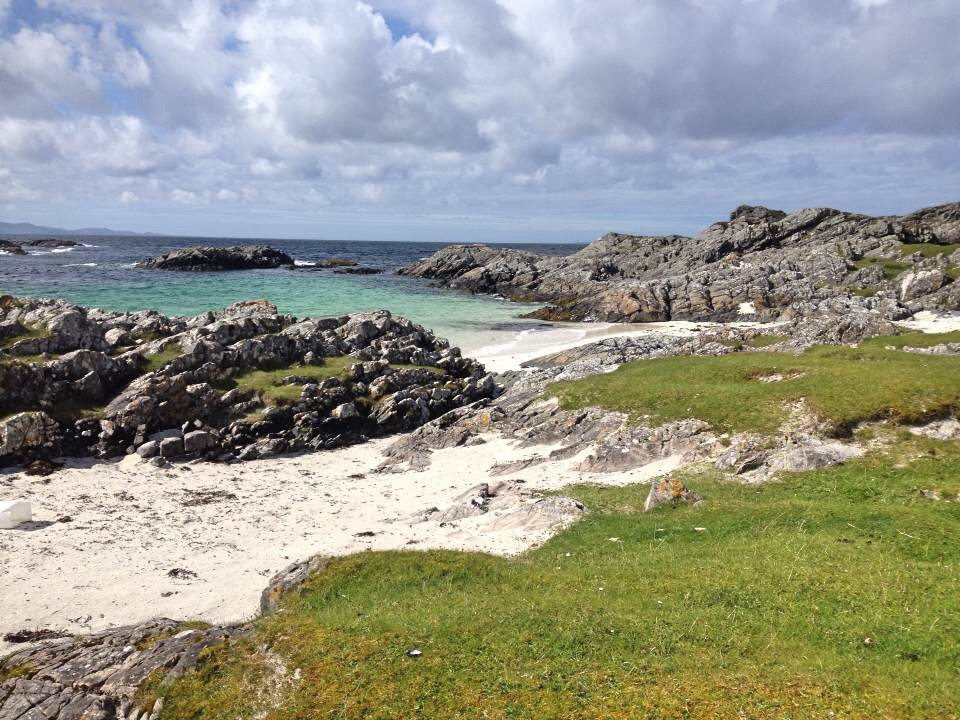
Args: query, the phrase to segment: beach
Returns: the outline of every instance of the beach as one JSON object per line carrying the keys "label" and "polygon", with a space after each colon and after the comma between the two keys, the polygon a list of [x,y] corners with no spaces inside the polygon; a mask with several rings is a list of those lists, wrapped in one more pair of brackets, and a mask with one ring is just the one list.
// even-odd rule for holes
{"label": "beach", "polygon": [[[558,490],[574,483],[589,482],[617,485],[646,482],[677,467],[671,458],[634,470],[593,475],[576,470],[582,456],[542,463],[507,475],[491,473],[492,467],[550,453],[555,446],[521,447],[515,441],[490,433],[481,444],[432,451],[429,468],[377,471],[395,438],[384,438],[341,449],[234,464],[194,462],[158,466],[132,454],[118,461],[71,460],[66,468],[46,478],[30,477],[14,469],[0,473],[1,496],[28,499],[33,507],[33,522],[0,534],[0,571],[7,580],[0,588],[0,634],[22,629],[48,628],[73,633],[89,632],[161,616],[217,622],[243,621],[257,614],[259,597],[269,578],[288,564],[317,554],[342,555],[372,550],[445,548],[513,555],[541,543],[565,525],[521,513],[505,521],[503,515],[520,511],[535,498],[522,498],[490,512],[444,524],[421,521],[425,510],[447,508],[478,484],[517,481],[530,492]],[[691,333],[702,323],[663,323],[641,328],[612,324],[583,326],[573,323],[554,329],[524,336],[509,344],[490,346],[481,353],[496,371],[517,370],[524,360],[604,338],[654,332]]]}

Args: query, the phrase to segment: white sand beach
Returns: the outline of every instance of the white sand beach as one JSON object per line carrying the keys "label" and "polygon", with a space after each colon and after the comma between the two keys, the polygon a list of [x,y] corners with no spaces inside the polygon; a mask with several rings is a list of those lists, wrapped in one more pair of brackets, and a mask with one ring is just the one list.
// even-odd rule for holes
{"label": "white sand beach", "polygon": [[[67,469],[43,479],[10,472],[0,475],[1,496],[27,498],[33,505],[34,521],[15,530],[0,531],[0,608],[0,633],[27,628],[51,628],[76,634],[161,616],[214,622],[243,620],[256,614],[260,595],[270,576],[290,563],[318,553],[339,555],[372,550],[445,548],[483,551],[503,555],[520,552],[547,539],[559,527],[523,510],[527,501],[450,523],[420,522],[420,515],[432,507],[443,509],[479,483],[521,480],[530,489],[554,489],[595,478],[572,469],[581,458],[542,464],[505,476],[491,477],[491,466],[549,452],[553,447],[519,448],[507,440],[490,434],[482,444],[433,452],[431,466],[423,471],[375,472],[390,438],[333,451],[230,465],[194,463],[159,468],[133,455],[117,462],[72,462]],[[662,461],[642,469],[602,475],[604,484],[631,484],[674,469],[673,463]]]}

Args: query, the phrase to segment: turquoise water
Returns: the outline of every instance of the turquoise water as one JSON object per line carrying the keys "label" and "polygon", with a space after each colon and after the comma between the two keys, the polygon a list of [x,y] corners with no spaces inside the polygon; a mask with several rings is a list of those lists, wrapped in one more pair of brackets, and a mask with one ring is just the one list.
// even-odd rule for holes
{"label": "turquoise water", "polygon": [[[184,246],[202,244],[196,238],[84,238],[85,245],[65,251],[40,252],[24,257],[0,256],[0,294],[57,297],[82,305],[120,311],[152,309],[171,315],[191,315],[224,307],[237,301],[264,298],[277,305],[281,312],[304,316],[328,316],[382,308],[426,326],[464,348],[477,348],[544,324],[520,318],[536,306],[432,288],[425,281],[397,276],[394,269],[434,252],[441,246],[429,244],[269,240],[269,244],[284,250],[304,264],[332,257],[350,257],[365,265],[385,269],[384,274],[364,276],[338,275],[332,272],[284,269],[220,273],[183,273],[143,270],[132,267],[138,260]],[[203,244],[233,244],[206,239]],[[559,246],[559,252],[569,252],[574,248]]]}

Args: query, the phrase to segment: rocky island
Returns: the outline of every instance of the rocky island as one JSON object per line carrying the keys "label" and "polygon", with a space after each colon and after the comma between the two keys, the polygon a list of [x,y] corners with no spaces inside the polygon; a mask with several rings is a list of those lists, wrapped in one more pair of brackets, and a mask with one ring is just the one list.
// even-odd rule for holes
{"label": "rocky island", "polygon": [[194,247],[175,250],[164,255],[139,262],[136,266],[145,269],[198,272],[213,272],[256,269],[266,269],[295,266],[294,259],[284,252],[265,245],[246,245],[242,246],[226,246]]}
{"label": "rocky island", "polygon": [[35,238],[33,239],[22,239],[0,240],[0,254],[15,255],[23,255],[27,254],[26,248],[30,248],[48,250],[52,249],[71,248],[80,245],[76,241],[60,238]]}

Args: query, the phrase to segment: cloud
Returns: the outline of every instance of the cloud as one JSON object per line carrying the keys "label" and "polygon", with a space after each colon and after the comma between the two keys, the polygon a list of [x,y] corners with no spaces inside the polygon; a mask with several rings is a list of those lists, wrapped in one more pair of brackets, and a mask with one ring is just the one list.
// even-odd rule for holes
{"label": "cloud", "polygon": [[[832,204],[887,212],[943,200],[960,178],[960,165],[945,161],[943,149],[960,146],[960,84],[953,69],[960,66],[960,7],[952,0],[643,0],[370,0],[369,4],[350,0],[207,0],[131,3],[124,0],[33,0],[45,10],[42,23],[14,17],[0,39],[0,156],[34,196],[90,207],[101,185],[106,208],[126,191],[156,206],[191,204],[201,209],[244,199],[244,210],[273,210],[281,220],[302,208],[339,208],[358,217],[402,213],[516,218],[517,226],[580,213],[590,224],[634,228],[657,207],[690,225],[745,200],[779,205]],[[55,180],[67,175],[76,181],[65,191]]]}
{"label": "cloud", "polygon": [[139,198],[137,194],[133,192],[128,190],[124,190],[120,195],[119,199],[122,204],[127,205],[135,203],[139,201]]}

